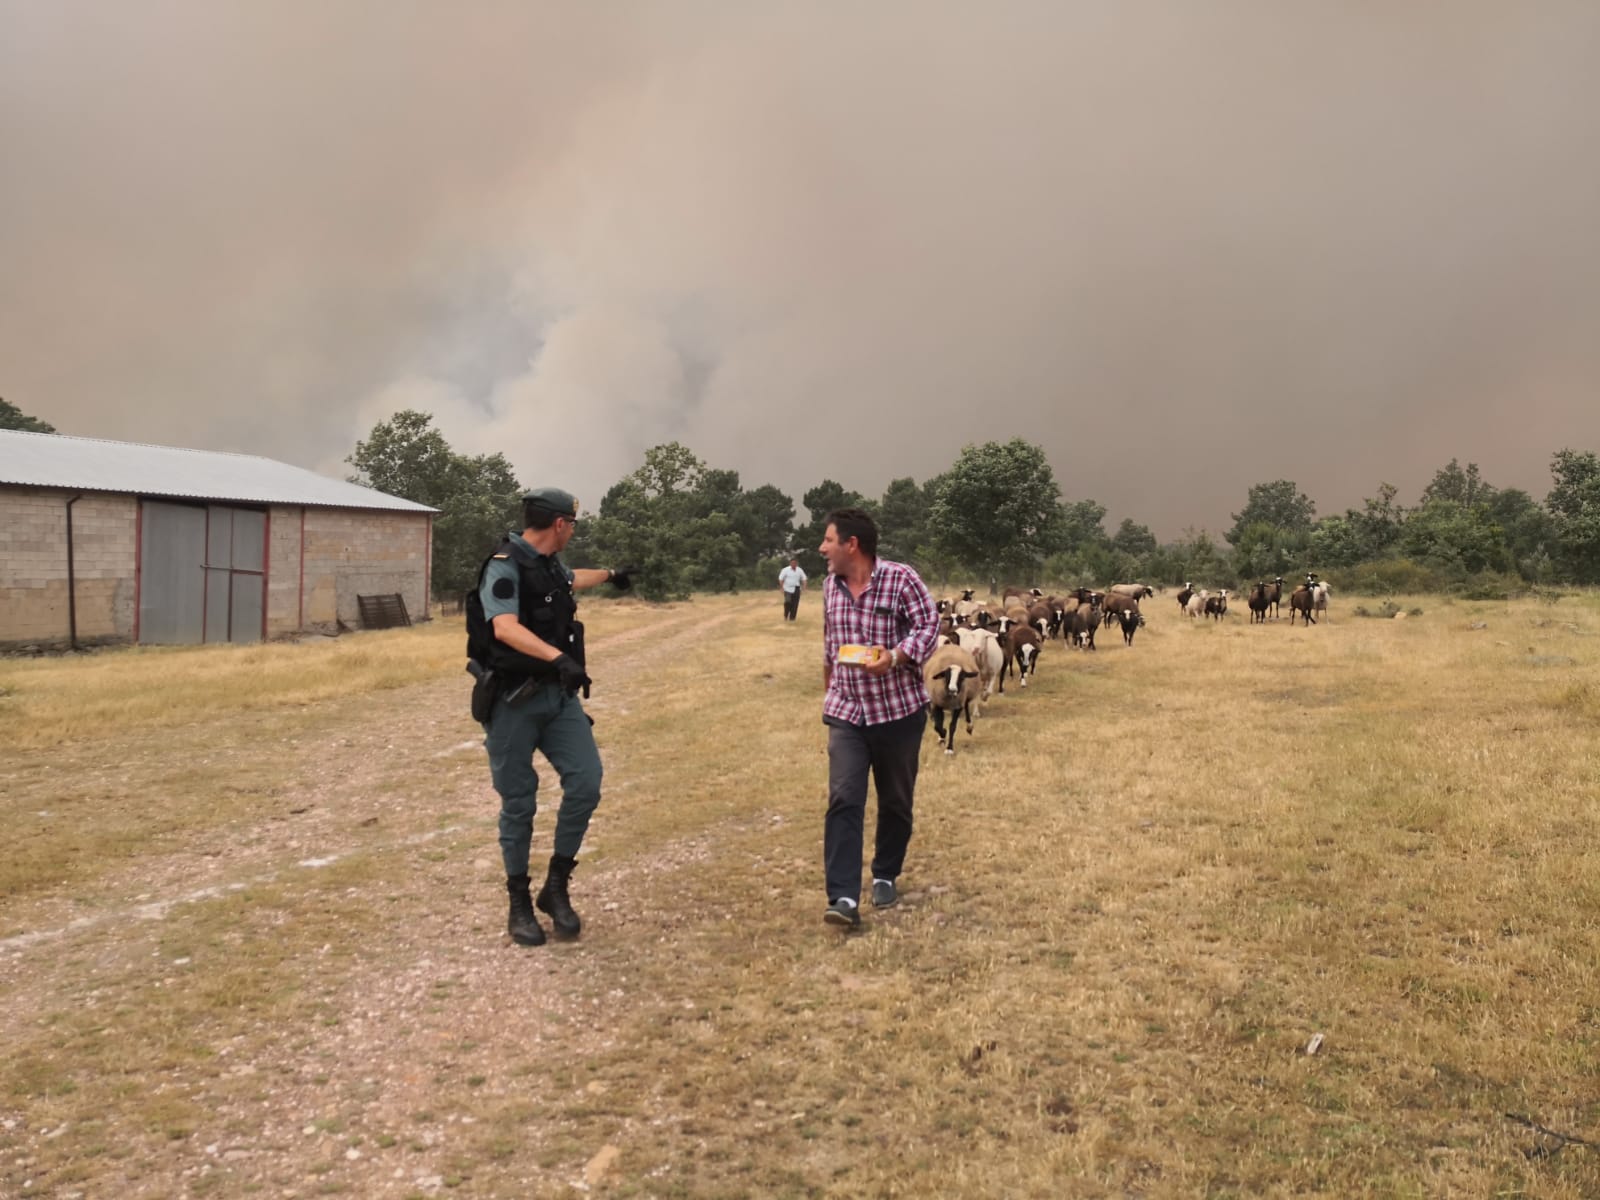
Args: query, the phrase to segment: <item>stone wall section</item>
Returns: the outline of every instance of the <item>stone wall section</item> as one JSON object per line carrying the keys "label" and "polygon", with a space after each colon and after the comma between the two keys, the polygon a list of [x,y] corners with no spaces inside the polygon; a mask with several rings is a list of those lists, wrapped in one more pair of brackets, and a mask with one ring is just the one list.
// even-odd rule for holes
{"label": "stone wall section", "polygon": [[[0,486],[0,644],[68,645],[70,638],[66,536],[66,502],[78,493],[69,490]],[[73,506],[74,565],[78,638],[81,645],[132,640],[135,620],[135,568],[137,553],[137,500],[131,496],[86,492]]]}

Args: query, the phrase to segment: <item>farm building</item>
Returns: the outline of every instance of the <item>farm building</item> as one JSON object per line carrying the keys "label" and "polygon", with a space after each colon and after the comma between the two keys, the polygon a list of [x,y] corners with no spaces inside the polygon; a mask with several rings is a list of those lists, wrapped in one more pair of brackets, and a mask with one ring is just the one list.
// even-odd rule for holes
{"label": "farm building", "polygon": [[413,620],[428,615],[433,508],[262,457],[16,431],[0,431],[0,647],[143,643],[252,642],[302,631],[360,627],[358,596],[399,594]]}

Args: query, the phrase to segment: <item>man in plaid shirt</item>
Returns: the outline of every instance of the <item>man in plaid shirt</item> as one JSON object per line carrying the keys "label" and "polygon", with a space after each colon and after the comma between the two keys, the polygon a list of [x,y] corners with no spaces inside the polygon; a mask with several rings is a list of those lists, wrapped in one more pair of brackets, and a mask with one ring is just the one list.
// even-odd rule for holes
{"label": "man in plaid shirt", "polygon": [[[847,928],[858,928],[864,817],[869,770],[875,782],[878,799],[872,890],[873,906],[885,909],[899,901],[896,886],[912,831],[913,795],[929,699],[921,669],[937,645],[937,608],[922,580],[911,567],[877,558],[878,529],[869,515],[856,507],[830,513],[820,550],[830,569],[824,584],[824,722],[829,728],[829,797],[824,836],[825,878],[829,903],[824,920]],[[844,645],[869,646],[876,654],[864,664],[838,663],[839,648]]]}

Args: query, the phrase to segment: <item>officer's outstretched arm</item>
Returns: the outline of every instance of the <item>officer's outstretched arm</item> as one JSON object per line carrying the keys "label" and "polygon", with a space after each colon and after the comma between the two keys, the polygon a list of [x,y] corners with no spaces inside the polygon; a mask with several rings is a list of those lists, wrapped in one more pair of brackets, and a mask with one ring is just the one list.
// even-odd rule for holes
{"label": "officer's outstretched arm", "polygon": [[611,580],[611,571],[607,569],[576,568],[573,572],[573,589],[577,591],[586,590],[606,583]]}
{"label": "officer's outstretched arm", "polygon": [[517,651],[546,662],[552,661],[561,654],[560,650],[535,635],[519,622],[515,614],[503,613],[493,618],[492,626],[496,638]]}

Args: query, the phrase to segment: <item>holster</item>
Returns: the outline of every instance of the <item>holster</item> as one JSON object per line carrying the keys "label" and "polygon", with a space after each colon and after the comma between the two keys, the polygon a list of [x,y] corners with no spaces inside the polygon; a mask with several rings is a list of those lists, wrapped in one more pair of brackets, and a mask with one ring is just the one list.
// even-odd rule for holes
{"label": "holster", "polygon": [[[570,647],[567,652],[580,666],[586,669],[585,638],[585,632],[583,623],[575,619],[569,623],[569,635]],[[590,695],[590,683],[585,683],[581,690],[582,697],[587,700]]]}
{"label": "holster", "polygon": [[480,724],[488,724],[500,687],[500,682],[496,673],[473,662],[469,662],[468,670],[473,674],[475,680],[471,695],[470,708],[472,718]]}

